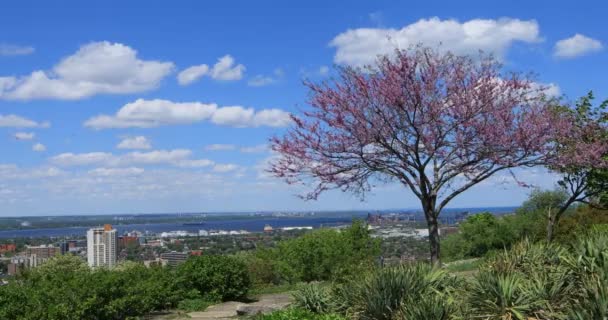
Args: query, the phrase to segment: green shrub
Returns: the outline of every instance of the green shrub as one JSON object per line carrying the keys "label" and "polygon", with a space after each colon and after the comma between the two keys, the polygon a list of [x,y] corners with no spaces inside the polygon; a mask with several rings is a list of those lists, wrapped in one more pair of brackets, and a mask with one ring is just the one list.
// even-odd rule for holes
{"label": "green shrub", "polygon": [[575,304],[570,313],[572,319],[580,320],[585,319],[597,319],[602,320],[608,318],[608,234],[601,231],[592,232],[591,236],[579,240],[574,249],[575,253],[572,259],[568,261],[577,276],[579,290],[579,299],[580,303]]}
{"label": "green shrub", "polygon": [[346,320],[347,318],[334,314],[316,314],[307,310],[295,308],[291,308],[281,311],[277,311],[267,315],[261,315],[255,318],[257,320]]}
{"label": "green shrub", "polygon": [[430,293],[426,293],[418,297],[409,297],[404,300],[398,312],[394,319],[403,320],[445,320],[452,319],[456,312],[455,304],[445,300],[450,298],[449,296]]}
{"label": "green shrub", "polygon": [[327,313],[333,310],[333,305],[331,301],[331,296],[329,291],[327,288],[323,287],[316,283],[301,285],[293,294],[294,300],[294,305],[302,309],[321,314],[323,313]]}
{"label": "green shrub", "polygon": [[519,319],[523,320],[528,319],[527,315],[534,309],[533,302],[533,297],[527,296],[522,286],[523,279],[517,274],[502,274],[487,272],[481,272],[477,276],[471,290],[470,299],[471,311],[475,316],[487,319]]}
{"label": "green shrub", "polygon": [[360,221],[355,220],[351,226],[340,231],[331,229],[315,230],[297,238],[279,242],[276,248],[262,248],[257,250],[253,257],[246,257],[248,266],[256,285],[270,284],[320,281],[334,280],[343,281],[357,275],[373,266],[380,252],[380,243],[378,239],[373,239],[367,227]]}
{"label": "green shrub", "polygon": [[251,284],[246,264],[240,259],[230,256],[208,255],[202,256],[192,256],[184,263],[179,266],[177,271],[179,275],[181,283],[185,288],[198,290],[201,297],[209,301],[222,300],[220,301],[236,300],[244,298],[250,288]]}
{"label": "green shrub", "polygon": [[136,317],[158,310],[174,307],[178,301],[188,297],[188,292],[183,291],[177,284],[173,272],[166,268],[147,268],[140,264],[129,263],[112,270],[101,269],[91,270],[79,257],[69,256],[57,256],[38,268],[33,269],[18,280],[0,288],[0,319],[42,319],[46,320],[95,319],[124,319]]}
{"label": "green shrub", "polygon": [[203,299],[198,298],[200,299],[186,299],[179,302],[177,306],[178,309],[184,311],[188,312],[199,311],[203,311],[208,307],[212,305],[217,302],[212,301],[208,301]]}
{"label": "green shrub", "polygon": [[375,270],[362,278],[336,287],[334,293],[337,310],[353,318],[365,320],[378,319],[376,320],[391,319],[397,316],[417,313],[423,309],[413,310],[414,304],[405,302],[417,301],[421,296],[438,297],[434,302],[440,303],[439,307],[449,311],[451,301],[447,297],[457,285],[457,281],[443,270],[431,268],[427,265],[420,264],[416,265],[392,267]]}

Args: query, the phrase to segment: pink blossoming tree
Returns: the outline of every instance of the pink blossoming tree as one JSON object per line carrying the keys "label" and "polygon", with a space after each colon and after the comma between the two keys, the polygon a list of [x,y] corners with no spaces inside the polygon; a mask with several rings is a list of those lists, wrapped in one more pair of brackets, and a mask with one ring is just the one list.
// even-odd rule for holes
{"label": "pink blossoming tree", "polygon": [[397,50],[393,56],[380,57],[375,65],[363,69],[347,67],[338,69],[338,78],[322,84],[306,83],[310,91],[309,108],[299,116],[293,116],[293,125],[283,136],[272,138],[272,147],[280,156],[271,165],[270,172],[288,182],[308,185],[312,189],[303,197],[313,199],[326,190],[337,189],[363,196],[377,183],[396,181],[412,192],[419,200],[428,225],[431,262],[440,263],[439,217],[442,211],[455,197],[497,173],[517,167],[543,165],[553,153],[555,146],[553,140],[556,130],[564,130],[568,126],[551,107],[543,88],[519,73],[501,73],[501,65],[490,56],[481,55],[480,60],[420,47],[408,50]]}
{"label": "pink blossoming tree", "polygon": [[548,160],[548,167],[554,172],[560,175],[558,184],[567,195],[564,202],[557,208],[550,208],[547,212],[547,241],[551,242],[553,238],[553,231],[564,213],[573,203],[583,203],[598,206],[602,196],[606,195],[608,188],[608,116],[607,110],[608,100],[598,105],[593,105],[594,96],[590,91],[587,96],[582,97],[576,104],[574,108],[567,106],[558,106],[557,108],[562,117],[569,120],[568,130],[557,133],[561,133],[556,138],[556,154]]}

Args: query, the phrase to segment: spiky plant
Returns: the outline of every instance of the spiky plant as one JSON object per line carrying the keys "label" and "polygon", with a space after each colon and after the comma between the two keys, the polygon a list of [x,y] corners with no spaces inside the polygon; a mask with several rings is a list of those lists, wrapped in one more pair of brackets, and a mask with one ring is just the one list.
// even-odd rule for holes
{"label": "spiky plant", "polygon": [[311,283],[300,286],[293,294],[295,306],[318,314],[326,313],[330,312],[334,309],[329,290],[325,287],[320,286],[318,283]]}
{"label": "spiky plant", "polygon": [[479,273],[476,277],[471,288],[469,303],[473,314],[475,318],[484,319],[502,319],[509,320],[514,319],[523,320],[528,319],[528,315],[534,310],[534,301],[526,293],[522,286],[522,278],[518,273],[503,274],[484,271]]}
{"label": "spiky plant", "polygon": [[608,283],[607,279],[602,279],[596,276],[593,276],[583,282],[582,291],[582,298],[579,304],[575,305],[571,313],[571,319],[576,320],[604,320],[608,319]]}
{"label": "spiky plant", "polygon": [[453,319],[453,317],[457,311],[452,299],[448,296],[443,294],[430,292],[415,298],[411,296],[404,300],[399,311],[394,318],[397,320],[446,320]]}
{"label": "spiky plant", "polygon": [[430,304],[437,303],[436,308],[430,306],[411,309],[417,307],[412,301],[419,301],[422,296],[431,297],[438,295],[447,296],[454,286],[455,279],[442,270],[433,268],[428,265],[418,264],[419,265],[400,266],[375,270],[359,281],[354,281],[336,288],[335,293],[341,310],[352,318],[364,320],[387,320],[402,316],[426,312],[430,312],[429,319],[436,313],[445,308],[442,304],[447,303],[445,299],[441,300],[432,298],[427,302]]}
{"label": "spiky plant", "polygon": [[587,237],[579,240],[575,247],[575,256],[567,261],[576,277],[576,284],[579,289],[578,302],[572,306],[571,319],[582,320],[603,320],[608,319],[608,235],[604,232],[596,232]]}

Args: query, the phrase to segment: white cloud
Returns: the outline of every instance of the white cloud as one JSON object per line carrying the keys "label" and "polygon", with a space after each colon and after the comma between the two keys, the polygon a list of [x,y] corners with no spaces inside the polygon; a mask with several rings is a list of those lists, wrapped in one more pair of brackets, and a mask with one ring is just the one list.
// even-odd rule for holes
{"label": "white cloud", "polygon": [[48,99],[76,100],[99,94],[126,94],[146,91],[156,88],[162,79],[172,72],[174,67],[173,63],[139,59],[135,50],[123,44],[107,42],[94,42],[83,46],[74,54],[65,58],[53,67],[51,71],[37,70],[26,76],[16,77],[5,77],[0,80],[0,98],[15,100]]}
{"label": "white cloud", "polygon": [[240,150],[243,153],[260,153],[268,151],[269,149],[268,145],[264,144],[261,144],[261,145],[246,147],[241,147]]}
{"label": "white cloud", "polygon": [[256,112],[253,108],[245,108],[240,106],[220,107],[213,103],[205,104],[198,102],[187,102],[183,103],[157,99],[153,100],[138,99],[134,102],[126,104],[114,116],[100,115],[88,120],[83,124],[87,127],[95,129],[124,128],[132,127],[147,128],[168,125],[189,124],[209,120],[216,124],[240,127],[256,127],[263,126],[280,127],[288,125],[290,121],[289,113],[278,109],[263,109]]}
{"label": "white cloud", "polygon": [[143,174],[145,170],[141,168],[133,167],[126,168],[99,168],[93,169],[88,171],[88,174],[95,176],[109,177],[122,176],[127,176],[138,175]]}
{"label": "white cloud", "polygon": [[545,93],[548,97],[559,97],[561,94],[561,90],[559,86],[557,84],[553,83],[548,83],[550,84],[542,84],[545,88],[544,94]]}
{"label": "white cloud", "polygon": [[210,144],[212,145],[208,145],[203,148],[207,151],[226,151],[235,150],[236,148],[236,146],[231,144]]}
{"label": "white cloud", "polygon": [[563,39],[556,42],[554,49],[554,56],[561,58],[572,58],[591,53],[595,52],[600,51],[603,47],[602,43],[598,40],[577,33],[573,36],[569,38]]}
{"label": "white cloud", "polygon": [[255,113],[253,120],[253,126],[261,126],[280,127],[284,127],[289,125],[291,121],[290,115],[289,113],[279,109],[264,109]]}
{"label": "white cloud", "polygon": [[218,61],[210,71],[210,75],[213,79],[227,81],[238,80],[242,79],[245,70],[245,66],[241,64],[235,65],[235,61],[233,57],[229,55],[226,55],[218,59]]}
{"label": "white cloud", "polygon": [[254,76],[256,77],[251,78],[248,82],[248,86],[259,87],[269,85],[275,83],[276,81],[275,79],[269,76],[259,75]]}
{"label": "white cloud", "polygon": [[32,146],[32,150],[38,152],[43,152],[47,150],[46,146],[40,143],[37,143]]}
{"label": "white cloud", "polygon": [[205,120],[211,117],[217,108],[217,104],[205,104],[197,102],[185,103],[174,102],[160,99],[148,100],[139,99],[134,102],[129,103],[123,106],[114,116],[102,115],[94,117],[86,121],[84,126],[96,129],[119,128],[135,127],[144,128],[156,127],[164,125],[185,124],[189,124]]}
{"label": "white cloud", "polygon": [[4,115],[0,114],[0,127],[24,128],[46,128],[50,127],[50,122],[44,122],[40,123],[32,120],[15,115]]}
{"label": "white cloud", "polygon": [[52,164],[65,167],[76,166],[87,166],[96,165],[106,167],[115,167],[139,165],[159,165],[164,164],[179,167],[188,168],[207,167],[216,164],[212,161],[207,159],[191,159],[192,151],[185,149],[175,149],[173,150],[158,150],[146,152],[132,152],[125,154],[117,155],[110,153],[100,152],[82,153],[78,154],[70,153],[63,153],[50,158],[49,160]]}
{"label": "white cloud", "polygon": [[223,173],[230,172],[239,169],[239,166],[234,164],[218,164],[214,166],[213,169],[214,172]]}
{"label": "white cloud", "polygon": [[190,157],[192,153],[190,150],[184,149],[176,149],[172,150],[158,150],[147,152],[134,152],[118,157],[118,163],[121,164],[125,163],[130,164],[130,163],[137,164],[153,164],[172,163],[176,163],[182,160],[186,159]]}
{"label": "white cloud", "polygon": [[218,62],[212,67],[210,67],[206,64],[192,66],[180,72],[177,77],[179,85],[188,85],[194,82],[204,76],[208,76],[215,80],[226,81],[233,81],[242,79],[246,68],[243,64],[236,64],[234,58],[230,55],[226,55],[218,59]]}
{"label": "white cloud", "polygon": [[212,160],[206,159],[197,159],[193,160],[182,160],[174,164],[179,167],[190,168],[207,167],[215,164]]}
{"label": "white cloud", "polygon": [[181,85],[187,85],[193,83],[201,77],[207,74],[209,70],[209,66],[205,64],[193,66],[186,69],[182,71],[178,74],[178,83]]}
{"label": "white cloud", "polygon": [[326,76],[329,72],[329,67],[325,66],[321,66],[318,71],[321,76]]}
{"label": "white cloud", "polygon": [[17,140],[31,140],[35,138],[35,133],[31,132],[18,132],[14,134],[14,138]]}
{"label": "white cloud", "polygon": [[234,106],[232,107],[224,107],[218,110],[213,116],[211,120],[213,123],[238,127],[249,127],[253,126],[256,127],[260,126],[283,127],[288,125],[291,120],[287,112],[277,109],[267,109],[256,112],[251,108],[245,108],[238,106]]}
{"label": "white cloud", "polygon": [[330,42],[330,46],[337,48],[334,58],[335,63],[361,66],[374,62],[378,55],[390,54],[397,48],[404,49],[421,43],[426,46],[439,46],[444,49],[460,54],[474,54],[481,50],[492,53],[501,58],[513,42],[518,41],[529,43],[537,42],[541,40],[539,36],[539,27],[536,21],[532,20],[525,21],[517,19],[505,18],[496,20],[488,19],[474,19],[462,23],[454,19],[444,20],[435,17],[428,19],[423,19],[399,29],[367,28],[352,29],[338,35]]}
{"label": "white cloud", "polygon": [[77,166],[86,165],[101,164],[112,161],[114,158],[113,154],[102,152],[92,152],[90,153],[83,153],[79,154],[69,153],[63,153],[55,156],[50,159],[51,162],[57,165],[64,166]]}
{"label": "white cloud", "polygon": [[27,55],[32,54],[35,50],[33,47],[29,46],[24,46],[8,44],[0,44],[0,56],[6,56]]}
{"label": "white cloud", "polygon": [[257,87],[266,86],[271,84],[276,83],[284,76],[284,71],[280,68],[276,68],[272,76],[264,75],[257,75],[249,80],[248,83],[249,86]]}
{"label": "white cloud", "polygon": [[151,143],[146,137],[142,136],[138,136],[134,137],[128,137],[123,139],[117,146],[118,149],[150,149],[151,147]]}

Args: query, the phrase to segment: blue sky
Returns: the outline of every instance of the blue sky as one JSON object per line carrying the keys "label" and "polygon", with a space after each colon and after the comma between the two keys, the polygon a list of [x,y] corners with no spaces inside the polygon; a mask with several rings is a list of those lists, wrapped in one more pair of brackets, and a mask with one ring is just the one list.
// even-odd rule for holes
{"label": "blue sky", "polygon": [[[506,69],[537,73],[537,81],[549,86],[552,93],[572,100],[592,89],[600,99],[607,98],[608,55],[605,48],[608,38],[603,15],[607,6],[601,1],[513,1],[493,2],[491,7],[488,1],[305,1],[224,1],[220,2],[186,1],[178,3],[141,1],[123,2],[64,1],[58,3],[21,1],[4,1],[0,6],[0,162],[0,216],[191,211],[226,211],[414,208],[419,206],[412,194],[398,185],[380,185],[365,203],[341,192],[330,192],[314,202],[304,202],[293,195],[301,191],[267,176],[263,169],[273,156],[266,146],[268,138],[285,130],[288,114],[306,106],[303,79],[320,81],[331,77],[334,65],[360,65],[373,61],[374,55],[421,42],[467,54],[482,49],[500,56]],[[518,187],[506,173],[472,189],[451,203],[455,207],[519,205],[529,191]],[[517,171],[520,178],[542,187],[551,187],[555,178],[539,169]]]}

